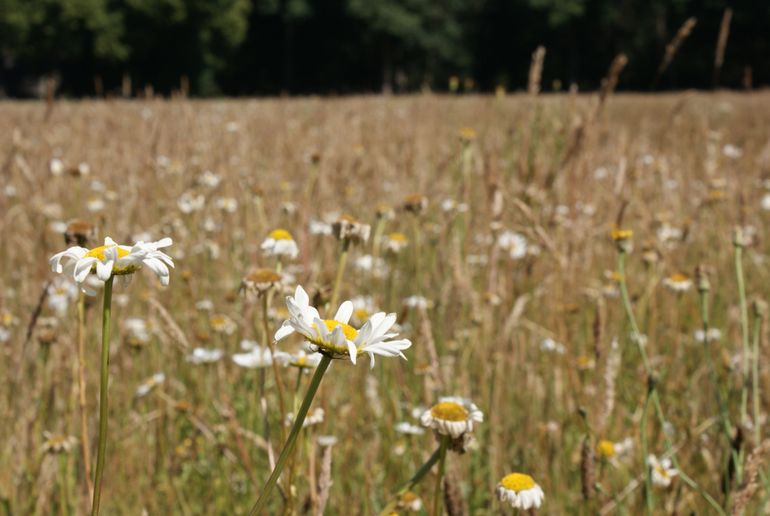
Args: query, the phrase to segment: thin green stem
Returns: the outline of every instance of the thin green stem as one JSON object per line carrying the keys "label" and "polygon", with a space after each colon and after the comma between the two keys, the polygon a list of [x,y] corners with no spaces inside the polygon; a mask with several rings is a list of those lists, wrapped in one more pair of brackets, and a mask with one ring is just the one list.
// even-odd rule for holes
{"label": "thin green stem", "polygon": [[308,387],[305,397],[295,418],[292,428],[274,469],[266,483],[257,501],[250,511],[250,515],[262,514],[271,493],[274,488],[281,473],[286,463],[294,448],[298,436],[301,430],[308,411],[324,375],[331,362],[331,358],[324,355],[321,360]]}
{"label": "thin green stem", "polygon": [[716,369],[710,349],[709,336],[710,322],[708,308],[707,291],[701,290],[699,294],[700,302],[700,308],[702,324],[704,353],[709,370],[710,376],[716,396],[723,428],[729,442],[732,438],[732,426],[730,422],[726,404],[722,398]]}
{"label": "thin green stem", "polygon": [[[660,402],[657,390],[653,382],[647,397],[652,400],[658,421],[663,433],[666,448],[671,454],[671,461],[679,473],[680,478],[690,487],[699,493],[714,509],[720,515],[726,514],[723,508],[717,503],[715,499],[681,469],[675,454],[672,442],[665,430],[665,417]],[[622,301],[634,336],[634,340],[641,356],[649,381],[654,382],[655,375],[648,358],[646,351],[633,310],[628,292],[626,282],[625,265],[626,251],[618,250],[618,270],[620,277],[620,286]]]}
{"label": "thin green stem", "polygon": [[283,422],[286,416],[283,385],[279,370],[277,360],[274,359],[276,353],[274,340],[270,337],[269,320],[269,297],[267,293],[263,293],[262,298],[263,302],[262,307],[262,317],[265,339],[268,344],[271,354],[271,361],[277,389],[281,422],[279,426],[281,433],[281,438],[284,438]]}
{"label": "thin green stem", "polygon": [[80,446],[82,455],[84,476],[88,497],[93,497],[93,485],[91,473],[90,442],[88,431],[85,368],[85,294],[81,291],[79,295],[77,312],[78,312],[77,346],[78,362],[78,399],[80,411],[80,433],[81,441]]}
{"label": "thin green stem", "polygon": [[98,515],[100,511],[100,506],[102,482],[107,440],[108,420],[108,395],[109,363],[110,328],[112,291],[114,276],[111,276],[104,284],[103,301],[102,338],[100,380],[99,434],[98,438],[97,461],[95,474],[93,500],[91,514],[93,516]]}
{"label": "thin green stem", "polygon": [[412,489],[421,481],[439,460],[441,455],[441,447],[438,447],[429,458],[415,473],[396,493],[391,500],[379,514],[379,516],[387,516],[391,514],[398,503],[400,496]]}
{"label": "thin green stem", "polygon": [[438,463],[439,463],[434,492],[433,509],[432,516],[440,516],[442,507],[441,498],[442,486],[441,486],[445,470],[446,454],[450,437],[446,435],[442,435],[439,451],[439,456]]}
{"label": "thin green stem", "polygon": [[754,322],[754,329],[752,351],[752,385],[753,407],[753,422],[755,442],[754,445],[759,447],[761,440],[760,400],[759,381],[759,346],[762,317],[756,314]]}
{"label": "thin green stem", "polygon": [[749,332],[748,305],[747,304],[744,277],[742,263],[742,246],[736,244],[735,249],[735,269],[739,295],[740,307],[741,330],[743,354],[742,367],[743,383],[741,395],[741,423],[745,424],[747,420],[747,405],[750,361]]}
{"label": "thin green stem", "polygon": [[649,453],[647,434],[647,421],[648,411],[652,393],[654,392],[652,386],[648,391],[645,400],[642,416],[640,432],[641,432],[641,437],[642,455],[645,466],[645,491],[646,511],[649,515],[653,514],[654,508],[653,492],[652,491],[651,469],[649,464],[647,464],[647,460]]}
{"label": "thin green stem", "polygon": [[333,288],[331,300],[329,306],[332,310],[336,308],[339,297],[339,293],[346,265],[349,249],[349,243],[347,240],[343,240],[341,244],[341,248],[335,280]]}

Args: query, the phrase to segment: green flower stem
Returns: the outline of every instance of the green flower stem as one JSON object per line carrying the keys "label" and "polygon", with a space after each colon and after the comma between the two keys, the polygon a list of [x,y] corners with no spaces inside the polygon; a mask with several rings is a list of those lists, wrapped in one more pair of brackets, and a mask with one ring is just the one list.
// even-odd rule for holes
{"label": "green flower stem", "polygon": [[761,442],[760,398],[759,383],[759,344],[762,319],[760,315],[755,315],[754,326],[752,358],[752,384],[753,406],[753,423],[755,439],[755,446],[759,446]]}
{"label": "green flower stem", "polygon": [[[708,334],[710,326],[708,309],[707,292],[703,290],[699,293],[702,324],[704,352],[715,392],[720,413],[720,418],[722,429],[726,439],[732,458],[734,464],[739,464],[739,458],[738,454],[732,445],[733,428],[731,424],[726,402],[723,399],[714,362],[710,348],[710,344],[708,338]],[[729,481],[726,476],[725,483],[725,489],[729,490]]]}
{"label": "green flower stem", "polygon": [[112,289],[114,276],[112,276],[104,283],[103,302],[102,337],[100,379],[99,433],[98,439],[97,460],[94,483],[94,489],[91,516],[99,515],[103,473],[107,441],[108,419],[108,395],[110,327]]}
{"label": "green flower stem", "polygon": [[77,308],[78,316],[77,347],[78,361],[78,399],[80,411],[80,433],[81,441],[80,445],[82,456],[84,477],[87,490],[87,496],[92,497],[94,491],[91,473],[91,461],[89,447],[90,440],[88,433],[87,408],[85,373],[85,294],[80,291]]}
{"label": "green flower stem", "polygon": [[257,501],[250,511],[250,515],[262,514],[269,497],[286,463],[294,448],[298,436],[301,430],[308,411],[324,375],[331,362],[331,358],[324,355],[316,369],[307,391],[304,399],[297,414],[289,435],[279,457],[275,467],[264,487]]}
{"label": "green flower stem", "polygon": [[279,426],[282,440],[284,437],[283,422],[286,416],[286,412],[284,398],[284,390],[277,360],[274,359],[276,351],[274,342],[269,333],[269,301],[268,294],[262,294],[263,301],[262,310],[265,339],[268,344],[271,354],[272,367],[277,389],[280,414],[281,417]]}
{"label": "green flower stem", "polygon": [[[648,394],[653,403],[660,426],[664,429],[665,420],[654,380],[655,376],[647,356],[646,350],[641,340],[641,334],[634,315],[626,283],[625,264],[626,252],[619,248],[618,255],[618,270],[620,277],[620,286],[622,302],[634,335],[634,339],[642,359],[648,378],[651,384]],[[696,491],[713,507],[717,514],[726,515],[725,510],[718,504],[716,500],[682,470],[678,462],[671,440],[664,430],[663,431],[664,438],[667,450],[671,452],[671,460],[683,482]]]}
{"label": "green flower stem", "polygon": [[708,337],[710,326],[708,309],[707,292],[701,291],[699,296],[700,298],[700,307],[702,324],[704,352],[709,369],[710,375],[715,391],[720,412],[720,417],[722,421],[722,427],[729,442],[732,438],[732,427],[729,418],[726,405],[723,399],[718,380],[716,369],[711,352]]}
{"label": "green flower stem", "polygon": [[429,458],[415,473],[410,480],[405,483],[397,492],[383,510],[379,514],[379,516],[387,516],[391,514],[398,503],[399,498],[404,494],[415,487],[425,476],[440,459],[441,453],[441,449],[439,446]]}
{"label": "green flower stem", "polygon": [[741,330],[743,353],[742,365],[743,385],[741,395],[741,405],[740,410],[742,425],[747,421],[747,406],[750,356],[749,337],[749,328],[748,311],[742,262],[742,246],[736,244],[735,249],[735,269],[739,295],[740,307]]}
{"label": "green flower stem", "polygon": [[442,488],[441,484],[443,479],[445,470],[446,454],[450,437],[446,435],[442,435],[439,451],[439,463],[434,492],[433,509],[432,516],[438,516],[442,514],[441,503],[441,496]]}
{"label": "green flower stem", "polygon": [[646,462],[649,455],[647,435],[647,419],[649,406],[652,392],[654,391],[654,387],[650,384],[645,401],[642,416],[640,432],[641,432],[641,438],[642,454],[645,461],[645,489],[646,511],[647,515],[652,515],[654,511],[654,504],[652,488],[652,482],[651,478],[652,474],[651,467]]}

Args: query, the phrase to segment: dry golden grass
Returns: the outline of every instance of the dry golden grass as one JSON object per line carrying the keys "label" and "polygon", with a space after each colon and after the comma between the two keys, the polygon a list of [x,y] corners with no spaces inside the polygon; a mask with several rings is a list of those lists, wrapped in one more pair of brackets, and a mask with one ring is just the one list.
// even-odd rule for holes
{"label": "dry golden grass", "polygon": [[[770,179],[770,97],[765,94],[613,95],[600,110],[594,96],[416,97],[226,101],[57,102],[49,116],[40,103],[3,103],[0,121],[0,235],[0,309],[8,339],[1,344],[0,375],[6,383],[0,401],[0,499],[8,514],[86,513],[90,506],[79,446],[60,456],[43,453],[44,431],[80,437],[77,379],[76,301],[59,318],[52,345],[44,323],[55,314],[44,299],[39,319],[33,316],[50,273],[47,258],[66,247],[57,223],[80,219],[96,224],[98,241],[107,236],[129,243],[142,234],[174,238],[171,285],[162,289],[150,274],[137,274],[129,285],[116,282],[110,372],[110,429],[102,509],[109,514],[240,514],[248,512],[270,471],[259,401],[260,374],[266,374],[273,450],[280,451],[274,371],[241,369],[230,358],[243,338],[264,341],[259,313],[238,291],[241,280],[253,267],[275,265],[260,253],[260,242],[275,227],[290,230],[300,246],[299,258],[284,265],[307,290],[327,302],[337,269],[337,245],[332,237],[310,235],[309,220],[348,213],[375,226],[378,204],[390,204],[396,212],[384,231],[405,233],[410,243],[397,257],[378,250],[389,270],[380,275],[356,268],[356,258],[373,252],[371,243],[353,249],[341,286],[341,300],[367,294],[381,310],[398,313],[403,333],[414,342],[406,361],[379,359],[374,369],[337,360],[328,371],[313,406],[325,409],[325,421],[303,436],[293,480],[297,493],[288,511],[303,514],[326,502],[326,514],[375,514],[436,448],[433,435],[405,436],[393,430],[398,421],[420,422],[411,416],[412,407],[432,405],[440,395],[470,397],[486,415],[471,451],[448,455],[449,498],[475,515],[499,511],[493,488],[511,471],[529,472],[546,492],[543,514],[642,513],[645,503],[640,427],[648,381],[617,291],[617,253],[609,234],[615,223],[634,232],[626,279],[647,349],[681,469],[726,509],[742,486],[724,483],[731,446],[719,425],[719,410],[703,347],[692,335],[701,326],[697,288],[678,295],[663,286],[663,279],[677,272],[693,278],[698,264],[710,273],[711,324],[723,332],[712,348],[719,385],[728,402],[732,424],[738,427],[742,380],[740,311],[731,237],[734,226],[753,227],[753,241],[742,257],[749,299],[768,296],[767,217],[761,203]],[[100,296],[86,307],[87,411],[92,458],[97,427]],[[654,489],[655,511],[706,514],[713,509],[677,476],[670,487]],[[594,461],[591,476],[598,488],[581,483],[581,444],[628,438],[634,442],[628,457]],[[514,260],[494,242],[507,229],[521,234],[540,251]],[[232,335],[217,333],[196,303],[205,298],[238,324]],[[148,345],[134,347],[124,323],[130,317],[145,318],[152,331]],[[212,365],[195,365],[185,359],[195,346],[224,349],[226,356]],[[651,410],[646,420],[650,454],[666,455],[663,432]],[[177,201],[185,191],[205,196],[205,207],[196,213],[182,214]],[[758,513],[770,494],[762,467],[748,510]],[[401,209],[406,197],[416,192],[430,199],[427,209],[417,216]],[[167,379],[148,396],[134,400],[135,388],[158,371]],[[761,328],[759,381],[762,394],[768,390],[767,343]],[[413,488],[430,511],[435,481],[431,476]],[[273,295],[271,333],[286,316],[281,295]],[[432,302],[425,311],[407,308],[401,300],[419,293]],[[753,427],[741,432],[744,457],[755,448]],[[313,435],[336,435],[333,453],[316,445]],[[205,170],[222,177],[213,189],[196,181]],[[49,173],[49,159],[60,157],[67,168],[61,177]],[[291,392],[297,372],[281,369],[282,384]],[[546,337],[564,345],[563,354],[542,349]],[[446,199],[467,204],[467,212],[442,209]],[[90,174],[76,178],[67,171],[84,161]],[[662,226],[682,231],[664,243],[659,237]],[[279,514],[283,506],[277,491],[271,499],[270,514]],[[238,203],[231,214],[216,201],[229,196]],[[102,198],[104,209],[91,213],[87,205]],[[278,347],[294,350],[300,341],[287,340]]]}

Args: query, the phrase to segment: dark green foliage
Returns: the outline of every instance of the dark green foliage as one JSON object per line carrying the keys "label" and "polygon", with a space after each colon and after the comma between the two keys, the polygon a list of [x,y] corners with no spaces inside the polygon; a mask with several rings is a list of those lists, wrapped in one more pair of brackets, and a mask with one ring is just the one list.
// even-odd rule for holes
{"label": "dark green foliage", "polygon": [[[711,87],[715,46],[725,2],[714,0],[0,0],[0,92],[13,95],[29,94],[29,82],[49,73],[61,78],[60,92],[73,95],[93,95],[96,82],[103,84],[105,93],[119,93],[124,75],[131,78],[134,92],[148,85],[164,95],[178,89],[184,76],[193,94],[338,93],[382,90],[413,91],[425,86],[443,91],[450,76],[472,77],[480,90],[491,90],[500,83],[511,89],[524,89],[531,53],[539,44],[547,47],[542,90],[548,92],[555,81],[566,87],[574,81],[582,88],[596,88],[614,55],[623,51],[630,58],[619,88],[648,90],[665,48],[685,18],[697,17],[697,25],[660,81],[660,88]],[[753,0],[736,0],[730,3],[734,12],[720,84],[740,88],[746,67],[752,68],[754,86],[770,83],[770,69],[765,65],[770,57],[770,3]]]}

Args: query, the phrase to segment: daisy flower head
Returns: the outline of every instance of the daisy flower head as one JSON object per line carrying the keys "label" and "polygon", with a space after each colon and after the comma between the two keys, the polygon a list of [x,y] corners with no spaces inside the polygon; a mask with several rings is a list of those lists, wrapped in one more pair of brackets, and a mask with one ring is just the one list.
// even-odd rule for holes
{"label": "daisy flower head", "polygon": [[280,283],[282,278],[281,274],[272,269],[264,268],[259,268],[251,271],[242,279],[241,286],[241,290],[246,293],[258,296],[265,293]]}
{"label": "daisy flower head", "polygon": [[709,342],[716,341],[720,340],[722,336],[721,330],[717,328],[709,328],[707,334],[701,329],[695,330],[694,335],[695,340],[701,343],[705,341]]}
{"label": "daisy flower head", "polygon": [[692,286],[693,283],[691,279],[685,275],[680,273],[675,273],[663,279],[663,283],[665,287],[674,292],[681,293],[688,291]]}
{"label": "daisy flower head", "polygon": [[172,245],[172,238],[165,238],[155,242],[138,242],[132,246],[119,245],[109,237],[105,237],[104,245],[92,249],[76,246],[70,248],[51,257],[49,262],[53,271],[57,273],[71,274],[82,289],[85,290],[85,283],[91,273],[95,274],[100,281],[105,282],[114,276],[128,275],[132,274],[145,266],[158,276],[162,285],[166,286],[169,282],[169,267],[174,268],[172,257],[159,250]]}
{"label": "daisy flower head", "polygon": [[631,240],[633,236],[633,231],[629,229],[623,229],[617,226],[614,226],[610,233],[610,238],[614,241],[617,247],[618,251],[626,253],[630,253],[632,249],[632,244]]}
{"label": "daisy flower head", "polygon": [[267,367],[271,366],[273,362],[273,356],[269,348],[261,346],[255,346],[245,353],[233,354],[232,359],[238,366],[249,369],[253,369]]}
{"label": "daisy flower head", "polygon": [[374,354],[389,357],[400,356],[405,359],[402,351],[410,347],[412,343],[407,339],[392,339],[398,335],[390,331],[396,321],[396,314],[374,313],[358,331],[348,324],[353,313],[353,305],[351,301],[344,301],[332,319],[321,319],[318,310],[309,304],[309,296],[301,286],[297,286],[294,296],[287,296],[286,301],[289,317],[275,334],[275,340],[279,341],[296,332],[306,339],[311,350],[333,358],[349,358],[355,364],[358,356],[364,354],[369,355],[371,366],[374,367]]}
{"label": "daisy flower head", "polygon": [[151,392],[158,386],[164,383],[166,379],[165,373],[160,372],[153,375],[142,382],[137,388],[134,394],[134,398],[137,399],[147,396]]}
{"label": "daisy flower head", "polygon": [[413,424],[406,421],[398,422],[394,427],[394,429],[397,433],[409,435],[420,435],[424,434],[425,430],[421,427]]}
{"label": "daisy flower head", "polygon": [[673,479],[678,474],[678,470],[673,466],[670,459],[666,458],[659,460],[654,455],[650,454],[647,459],[647,464],[650,469],[651,467],[652,484],[658,487],[666,487],[670,486]]}
{"label": "daisy flower head", "polygon": [[412,491],[407,491],[399,496],[398,507],[406,511],[411,512],[417,512],[421,511],[423,507],[423,503],[421,498],[417,494]]}
{"label": "daisy flower head", "polygon": [[394,254],[398,254],[402,250],[408,245],[408,240],[406,236],[402,233],[397,232],[393,232],[388,235],[386,240],[385,245],[386,250]]}
{"label": "daisy flower head", "polygon": [[423,212],[427,209],[429,203],[428,198],[424,195],[420,193],[415,193],[406,197],[403,202],[403,209],[408,212],[418,215]]}
{"label": "daisy flower head", "polygon": [[338,240],[347,244],[363,244],[368,241],[371,231],[371,226],[363,223],[357,220],[353,217],[349,215],[342,215],[339,219],[332,224],[332,232]]}
{"label": "daisy flower head", "polygon": [[439,402],[422,414],[420,418],[422,425],[432,429],[438,434],[451,436],[455,440],[467,433],[472,433],[476,423],[483,422],[483,414],[474,403],[463,397],[439,397]]}
{"label": "daisy flower head", "polygon": [[299,253],[299,249],[290,232],[284,229],[275,229],[269,233],[267,237],[261,244],[261,249],[266,256],[285,257],[291,259],[295,259]]}
{"label": "daisy flower head", "polygon": [[509,503],[514,508],[526,510],[533,508],[539,508],[544,500],[545,496],[543,490],[534,480],[530,475],[515,472],[508,475],[501,479],[497,487],[496,492],[499,500],[504,503]]}
{"label": "daisy flower head", "polygon": [[45,440],[42,446],[42,452],[50,454],[58,454],[69,453],[78,442],[75,437],[61,434],[53,434],[47,431],[43,433]]}
{"label": "daisy flower head", "polygon": [[322,355],[316,352],[312,353],[308,353],[304,350],[300,350],[294,353],[289,353],[281,351],[277,351],[275,354],[275,360],[285,366],[290,366],[295,367],[305,372],[309,372],[311,369],[315,369],[320,362]]}
{"label": "daisy flower head", "polygon": [[211,349],[199,347],[196,347],[191,354],[186,357],[186,361],[196,365],[214,363],[220,360],[224,355],[224,351],[220,349]]}
{"label": "daisy flower head", "polygon": [[633,441],[631,438],[627,438],[617,443],[607,439],[602,439],[597,443],[596,450],[597,455],[601,458],[608,459],[614,459],[625,455],[633,449]]}

